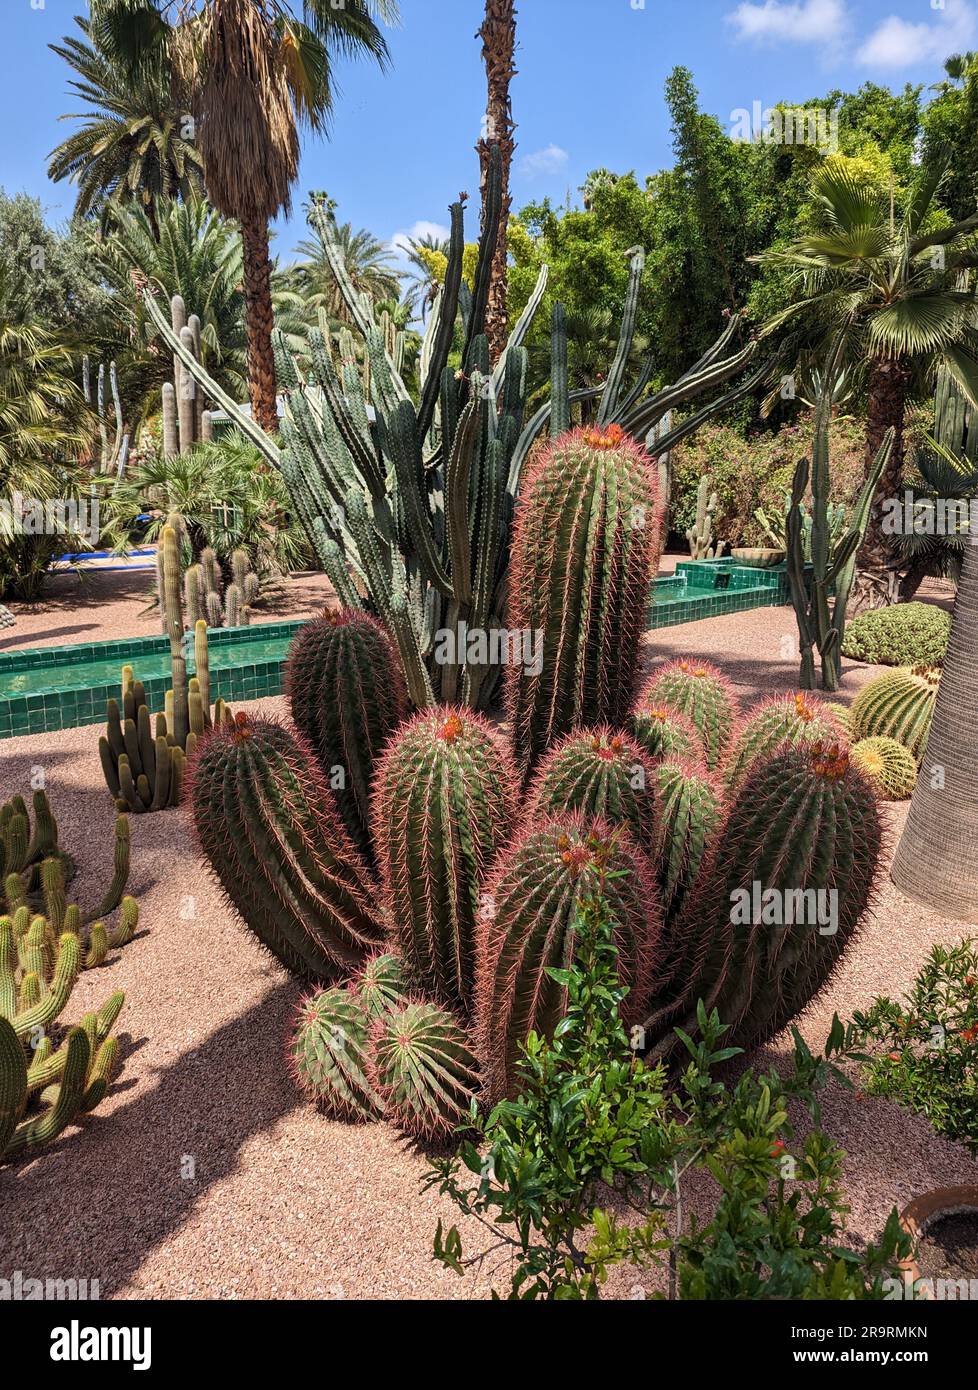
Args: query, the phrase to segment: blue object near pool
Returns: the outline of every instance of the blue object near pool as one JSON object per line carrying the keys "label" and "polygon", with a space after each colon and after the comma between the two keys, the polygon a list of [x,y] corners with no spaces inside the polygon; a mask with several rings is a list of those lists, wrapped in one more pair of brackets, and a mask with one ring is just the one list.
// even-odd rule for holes
{"label": "blue object near pool", "polygon": [[[0,739],[104,722],[108,698],[119,696],[122,666],[132,666],[135,679],[143,682],[151,709],[161,709],[170,680],[169,639],[162,636],[100,643],[49,647],[0,653]],[[654,581],[648,617],[649,628],[661,628],[761,606],[784,604],[789,599],[784,566],[761,571],[726,560],[680,562],[674,575]],[[294,621],[209,631],[211,694],[234,704],[282,693],[285,661],[290,643],[304,622]],[[184,638],[189,674],[194,674],[193,637],[189,632]]]}

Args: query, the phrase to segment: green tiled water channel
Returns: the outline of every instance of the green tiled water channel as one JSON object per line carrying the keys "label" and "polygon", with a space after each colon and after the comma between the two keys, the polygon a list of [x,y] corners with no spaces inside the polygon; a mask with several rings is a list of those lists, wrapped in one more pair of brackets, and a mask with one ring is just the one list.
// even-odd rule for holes
{"label": "green tiled water channel", "polygon": [[[170,680],[169,641],[162,635],[158,637],[0,653],[0,739],[104,722],[106,701],[119,693],[122,666],[131,665],[136,679],[144,683],[150,708],[161,708]],[[655,581],[647,621],[653,629],[788,600],[784,570],[755,570],[722,560],[679,563],[675,576]],[[282,693],[285,658],[290,644],[302,622],[286,622],[218,630],[209,633],[211,696],[242,702]],[[192,636],[184,638],[190,675],[194,672]]]}

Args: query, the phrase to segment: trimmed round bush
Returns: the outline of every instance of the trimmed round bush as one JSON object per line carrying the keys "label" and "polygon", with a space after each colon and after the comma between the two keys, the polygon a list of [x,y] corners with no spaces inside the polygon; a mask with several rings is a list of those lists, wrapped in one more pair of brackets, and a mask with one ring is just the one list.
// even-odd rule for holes
{"label": "trimmed round bush", "polygon": [[863,613],[847,624],[842,647],[843,655],[851,659],[873,664],[900,666],[926,665],[941,666],[945,657],[951,625],[950,615],[942,609],[928,603],[912,602]]}

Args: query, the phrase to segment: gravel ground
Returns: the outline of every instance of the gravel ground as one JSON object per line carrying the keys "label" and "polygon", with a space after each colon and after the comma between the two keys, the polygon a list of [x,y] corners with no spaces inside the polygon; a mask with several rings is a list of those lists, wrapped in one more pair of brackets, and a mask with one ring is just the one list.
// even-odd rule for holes
{"label": "gravel ground", "polygon": [[[325,1120],[300,1101],[284,1067],[283,1044],[298,989],[260,950],[217,892],[190,841],[183,809],[133,819],[133,890],[142,905],[138,938],[75,986],[72,1017],[122,987],[128,999],[119,1024],[125,1065],[111,1095],[88,1121],[27,1165],[0,1169],[0,1276],[98,1278],[103,1297],[210,1298],[314,1297],[440,1299],[485,1296],[493,1271],[459,1278],[430,1261],[431,1238],[439,1216],[455,1220],[449,1204],[418,1191],[426,1157],[387,1126],[351,1127]],[[889,1209],[934,1186],[978,1181],[978,1167],[961,1147],[936,1138],[926,1123],[885,1102],[833,1088],[825,1107],[825,1124],[847,1149],[846,1185],[854,1239],[877,1237]],[[111,853],[112,808],[101,782],[93,729],[87,728],[0,742],[0,799],[28,788],[32,769],[42,765],[65,843],[81,861],[76,897],[89,902],[101,888]],[[933,943],[960,938],[963,928],[910,904],[886,879],[877,908],[831,989],[799,1022],[809,1041],[822,1042],[834,1009],[845,1015],[879,992],[900,993]],[[746,699],[793,688],[795,665],[783,655],[782,638],[794,632],[790,610],[763,609],[649,634],[646,666],[686,652],[712,658],[729,671]],[[110,606],[47,605],[32,616],[31,642],[104,638],[142,630],[132,622],[142,595],[130,592]],[[608,1292],[627,1298],[653,1282],[619,1271]],[[875,671],[855,667],[846,672],[844,699]],[[312,612],[321,599],[310,581],[295,582]],[[787,1053],[781,1039],[765,1050],[765,1062]],[[906,808],[886,811],[895,836]],[[282,699],[259,702],[265,712],[282,712]],[[479,1231],[462,1232],[467,1246],[475,1249]],[[690,1203],[705,1211],[706,1187]]]}

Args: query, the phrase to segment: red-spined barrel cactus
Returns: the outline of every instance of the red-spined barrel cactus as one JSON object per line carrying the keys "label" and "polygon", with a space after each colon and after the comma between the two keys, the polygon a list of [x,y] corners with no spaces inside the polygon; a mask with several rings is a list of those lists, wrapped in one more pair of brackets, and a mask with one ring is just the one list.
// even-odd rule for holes
{"label": "red-spined barrel cactus", "polygon": [[651,762],[632,738],[605,728],[571,734],[547,754],[538,767],[528,792],[528,816],[530,820],[569,811],[578,811],[586,816],[603,818],[609,825],[627,824],[638,844],[648,852],[652,844],[654,823],[654,788]]}
{"label": "red-spined barrel cactus", "polygon": [[303,978],[330,979],[358,967],[365,954],[384,942],[385,928],[376,906],[367,868],[351,843],[309,749],[281,725],[270,719],[250,719],[239,713],[232,727],[216,728],[199,741],[190,769],[189,799],[199,843],[227,897],[259,940],[289,969]]}
{"label": "red-spined barrel cactus", "polygon": [[630,724],[637,742],[652,759],[677,758],[705,760],[706,748],[702,737],[688,716],[666,704],[653,700],[644,692],[633,708]]}
{"label": "red-spined barrel cactus", "polygon": [[751,764],[759,758],[768,756],[784,743],[828,743],[838,739],[839,729],[829,710],[817,697],[801,692],[796,694],[780,695],[764,701],[749,712],[737,731],[733,746],[723,769],[725,781],[731,790],[735,789]]}
{"label": "red-spined barrel cactus", "polygon": [[383,1098],[386,1116],[408,1134],[425,1140],[446,1138],[465,1121],[478,1088],[477,1066],[464,1030],[452,1015],[428,1002],[411,1000],[374,1021],[371,1034],[370,1077],[374,1089]]}
{"label": "red-spined barrel cactus", "polygon": [[668,663],[655,672],[641,693],[638,704],[665,704],[675,708],[690,718],[703,739],[707,765],[711,772],[719,767],[729,748],[734,732],[738,708],[731,684],[718,668],[707,662],[682,657]]}
{"label": "red-spined barrel cactus", "polygon": [[383,1118],[384,1103],[368,1079],[368,1054],[371,1020],[361,1000],[349,989],[334,987],[316,991],[301,1001],[297,1010],[287,1054],[290,1068],[298,1087],[331,1118],[350,1121],[369,1121]]}
{"label": "red-spined barrel cactus", "polygon": [[578,904],[600,888],[615,924],[619,975],[630,990],[624,1005],[626,1023],[641,1019],[655,966],[661,919],[653,873],[648,860],[622,825],[612,831],[605,822],[569,812],[531,825],[502,856],[487,887],[485,911],[480,915],[476,996],[476,1038],[485,1094],[492,1103],[511,1092],[523,1043],[531,1030],[549,1036],[566,1010],[566,989],[547,974],[549,968],[566,969],[573,960],[575,945],[573,926]]}
{"label": "red-spined barrel cactus", "polygon": [[351,984],[369,1016],[374,1019],[397,1008],[409,992],[402,962],[399,957],[387,952],[376,955],[366,962]]}
{"label": "red-spined barrel cactus", "polygon": [[524,478],[514,529],[510,589],[510,624],[519,631],[543,634],[540,662],[507,670],[507,702],[513,725],[513,748],[523,776],[559,738],[580,726],[623,725],[633,698],[638,645],[646,624],[651,581],[662,541],[655,472],[644,449],[614,425],[605,430],[577,429],[557,439],[540,452]]}
{"label": "red-spined barrel cactus", "polygon": [[940,671],[936,667],[897,668],[876,678],[861,690],[851,705],[850,717],[853,742],[873,737],[890,737],[905,746],[918,762],[922,759],[928,738],[940,680]]}
{"label": "red-spined barrel cactus", "polygon": [[408,971],[421,988],[432,991],[441,1002],[468,1015],[474,978],[474,938],[481,880],[511,832],[517,775],[505,746],[486,720],[471,711],[443,708],[423,711],[401,729],[383,756],[376,773],[373,809],[374,842],[395,939]]}
{"label": "red-spined barrel cactus", "polygon": [[370,790],[374,767],[387,741],[407,714],[407,694],[398,654],[386,630],[376,619],[362,612],[346,610],[338,613],[329,612],[302,627],[291,645],[286,670],[286,689],[293,721],[312,747],[327,778],[347,830],[362,853],[372,855],[369,832]]}
{"label": "red-spined barrel cactus", "polygon": [[655,767],[652,780],[656,817],[652,857],[657,872],[664,918],[668,925],[678,918],[689,893],[714,848],[726,816],[726,803],[722,783],[698,761],[669,758]]}
{"label": "red-spined barrel cactus", "polygon": [[696,1032],[695,1006],[699,998],[729,1026],[724,1043],[749,1048],[774,1036],[819,994],[852,941],[873,898],[882,840],[876,797],[869,780],[850,763],[848,752],[837,745],[784,747],[769,759],[752,765],[732,805],[720,847],[675,927],[667,931],[663,973],[656,983],[656,1004],[648,1023],[648,1041],[659,1055],[677,1046],[672,1031],[676,1025]]}

